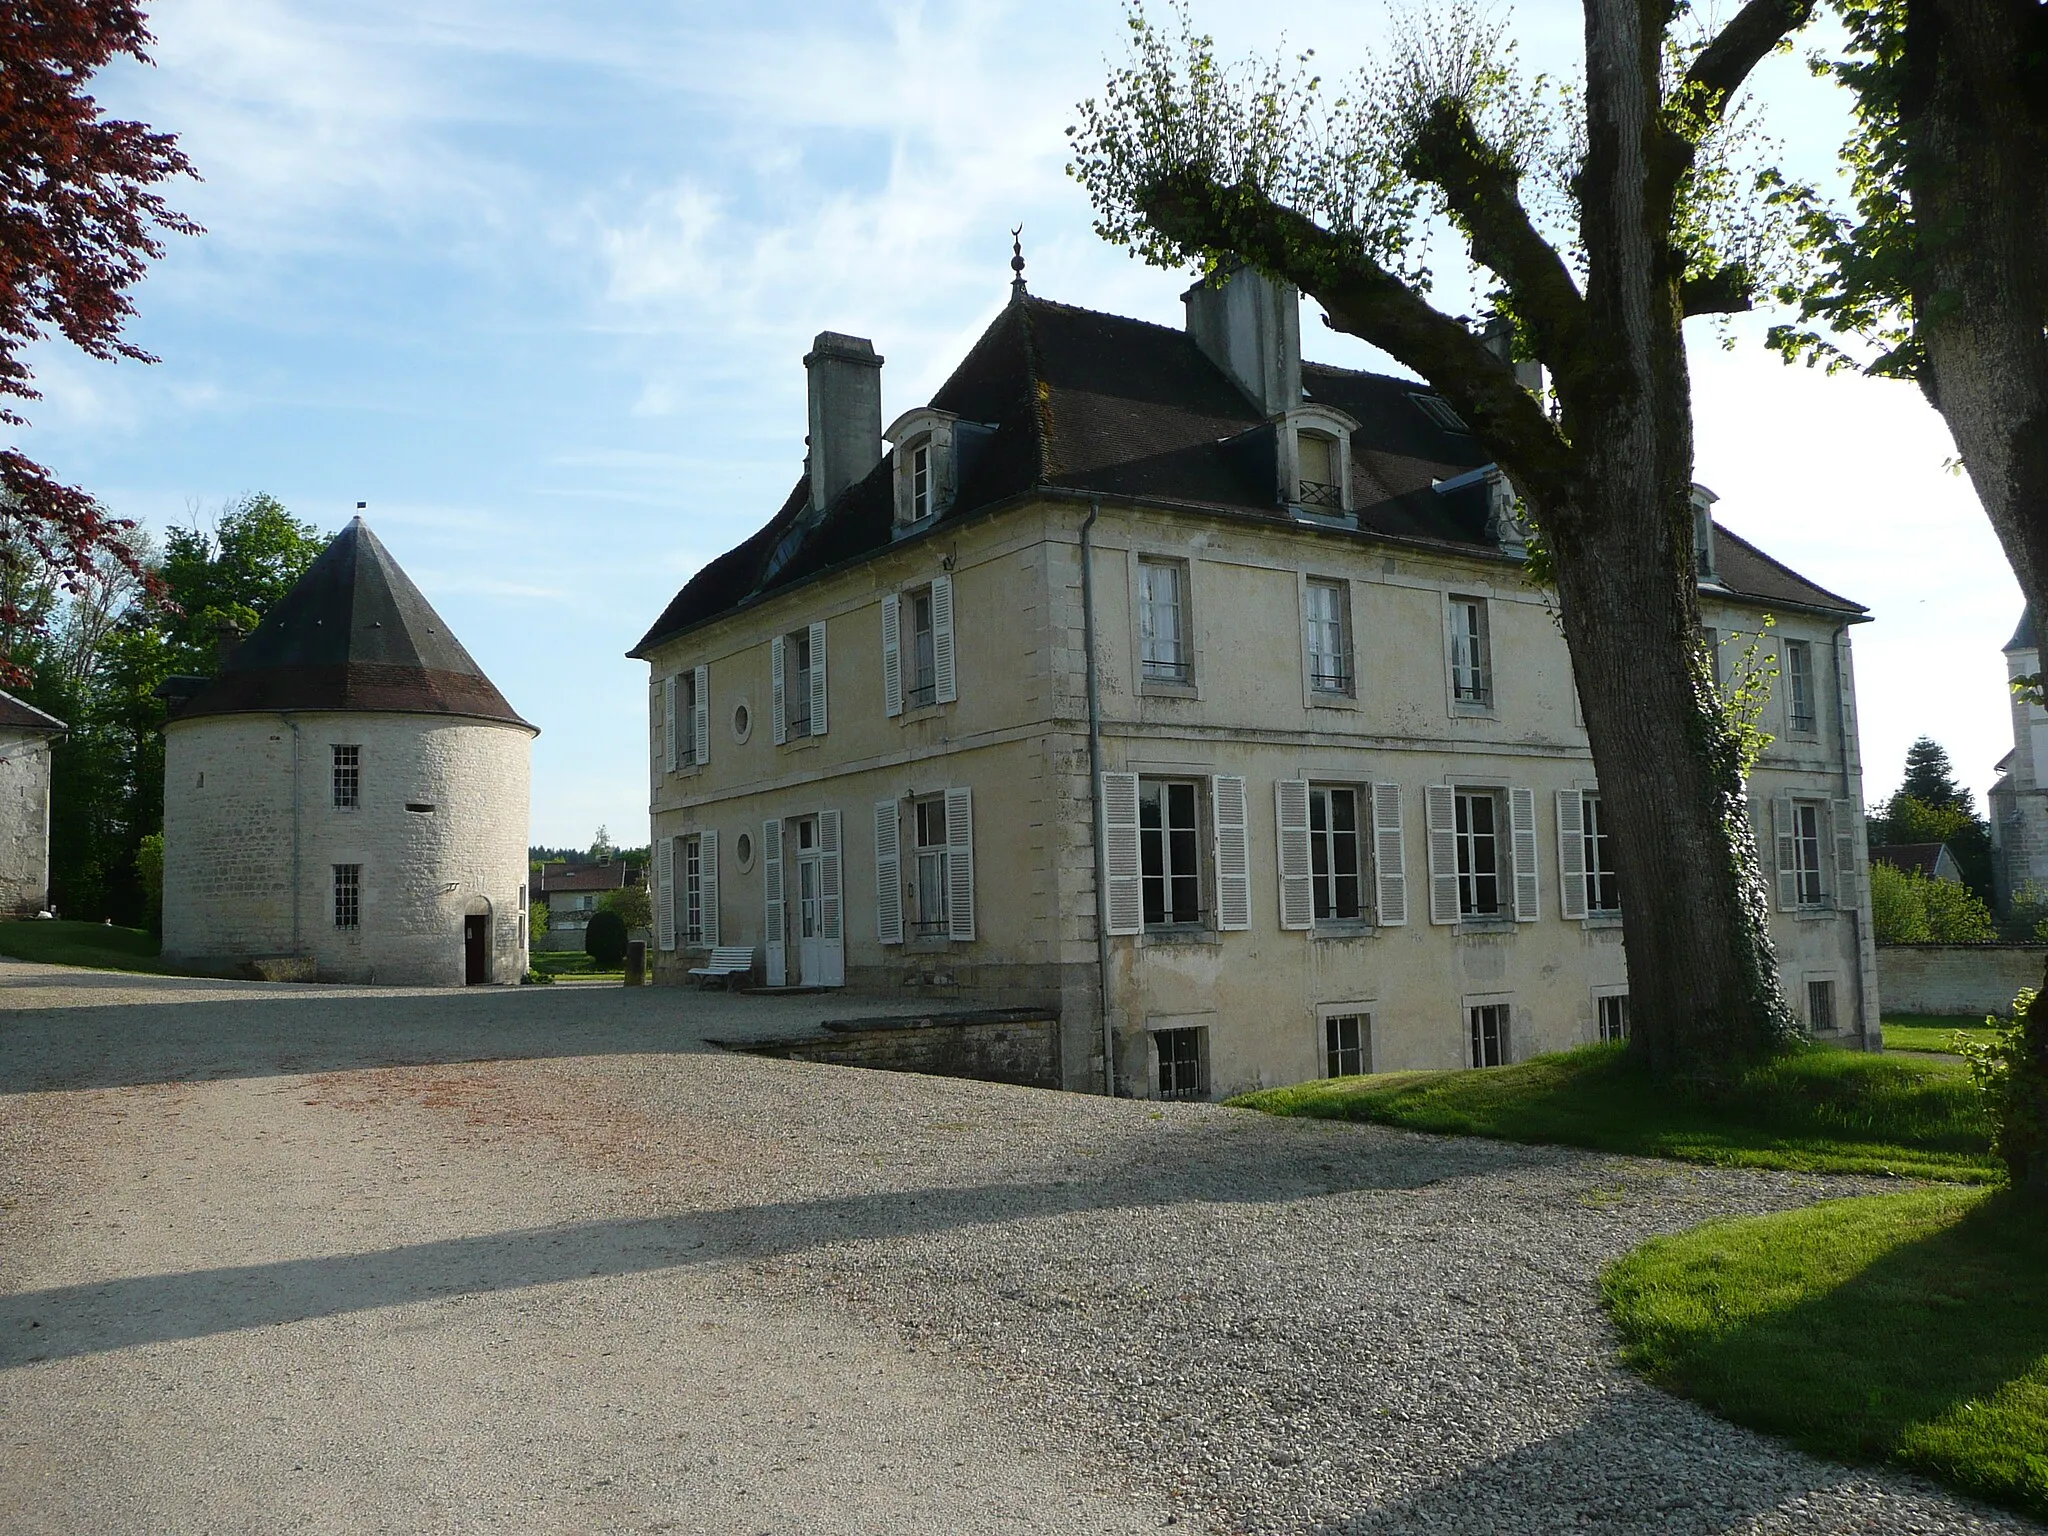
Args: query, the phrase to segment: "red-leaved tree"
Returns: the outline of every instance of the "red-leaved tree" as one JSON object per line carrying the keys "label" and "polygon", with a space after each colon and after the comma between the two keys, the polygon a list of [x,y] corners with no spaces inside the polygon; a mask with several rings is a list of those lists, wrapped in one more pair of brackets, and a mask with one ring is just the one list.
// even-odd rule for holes
{"label": "red-leaved tree", "polygon": [[[107,119],[84,88],[94,72],[122,55],[147,63],[150,35],[141,8],[127,0],[5,0],[0,5],[0,396],[26,401],[39,398],[24,352],[55,333],[96,359],[156,360],[121,335],[133,308],[127,291],[163,252],[158,233],[198,234],[200,227],[149,189],[172,176],[196,174],[170,134],[154,132],[142,123]],[[71,589],[92,577],[95,560],[106,554],[141,574],[129,545],[117,536],[131,526],[12,446],[0,450],[0,563],[41,565]],[[0,680],[25,680],[17,652],[24,619],[6,596],[18,583],[0,583]],[[27,418],[0,403],[0,424],[20,429]]]}

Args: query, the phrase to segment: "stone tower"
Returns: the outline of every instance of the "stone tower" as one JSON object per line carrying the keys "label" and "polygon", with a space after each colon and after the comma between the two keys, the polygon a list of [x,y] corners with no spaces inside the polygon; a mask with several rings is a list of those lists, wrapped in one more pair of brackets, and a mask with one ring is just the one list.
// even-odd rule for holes
{"label": "stone tower", "polygon": [[164,956],[198,968],[273,977],[417,985],[518,982],[527,965],[526,901],[530,744],[537,731],[517,714],[359,517],[337,537],[211,679],[173,706],[165,732]]}

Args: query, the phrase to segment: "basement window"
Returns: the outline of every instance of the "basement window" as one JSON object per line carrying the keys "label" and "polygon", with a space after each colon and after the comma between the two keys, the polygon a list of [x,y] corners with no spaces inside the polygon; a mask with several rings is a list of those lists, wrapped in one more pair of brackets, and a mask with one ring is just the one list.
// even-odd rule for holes
{"label": "basement window", "polygon": [[1205,1038],[1207,1031],[1201,1027],[1186,1027],[1152,1031],[1159,1065],[1158,1090],[1160,1099],[1183,1100],[1199,1100],[1208,1097]]}
{"label": "basement window", "polygon": [[433,803],[423,802],[407,802],[406,807],[408,812],[427,814],[433,813],[436,808]]}

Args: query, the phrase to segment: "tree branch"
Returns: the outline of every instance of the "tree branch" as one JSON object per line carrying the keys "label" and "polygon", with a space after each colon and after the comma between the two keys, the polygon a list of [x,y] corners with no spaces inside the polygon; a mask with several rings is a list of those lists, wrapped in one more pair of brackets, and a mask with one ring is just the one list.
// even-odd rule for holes
{"label": "tree branch", "polygon": [[1683,280],[1681,284],[1682,314],[1687,318],[1701,315],[1749,312],[1752,308],[1755,282],[1748,268],[1739,263],[1721,267],[1708,274]]}
{"label": "tree branch", "polygon": [[1703,108],[1716,117],[1759,62],[1785,38],[1806,25],[1815,10],[1814,0],[1750,0],[1696,58],[1687,73],[1686,84],[1699,93]]}
{"label": "tree branch", "polygon": [[1323,305],[1334,328],[1370,342],[1413,369],[1447,397],[1494,456],[1538,507],[1567,503],[1575,473],[1575,457],[1534,396],[1517,382],[1512,367],[1495,356],[1465,324],[1436,310],[1412,289],[1350,243],[1253,187],[1220,185],[1197,172],[1183,170],[1140,188],[1134,201],[1145,219],[1184,250],[1227,254],[1294,284]]}

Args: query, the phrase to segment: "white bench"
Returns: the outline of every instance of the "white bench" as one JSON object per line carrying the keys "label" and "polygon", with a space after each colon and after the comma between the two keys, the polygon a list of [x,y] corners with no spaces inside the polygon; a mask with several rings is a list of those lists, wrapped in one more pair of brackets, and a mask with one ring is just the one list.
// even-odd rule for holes
{"label": "white bench", "polygon": [[707,965],[690,969],[688,974],[699,979],[700,990],[711,978],[721,979],[729,991],[732,978],[750,976],[753,969],[753,946],[720,946],[714,948]]}

